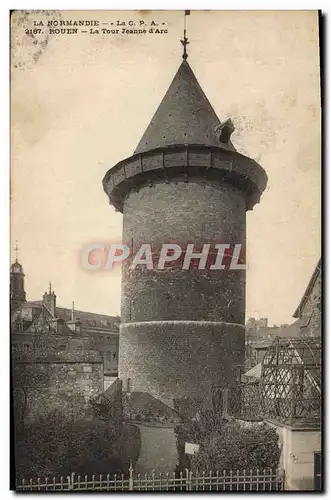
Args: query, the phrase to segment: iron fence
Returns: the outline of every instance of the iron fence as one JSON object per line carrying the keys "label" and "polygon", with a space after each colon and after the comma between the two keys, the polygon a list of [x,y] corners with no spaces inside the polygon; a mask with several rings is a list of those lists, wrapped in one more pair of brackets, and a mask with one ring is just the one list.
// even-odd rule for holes
{"label": "iron fence", "polygon": [[94,475],[90,477],[73,474],[60,478],[57,482],[56,477],[41,479],[41,478],[26,480],[17,483],[15,491],[32,491],[37,492],[56,491],[171,491],[284,491],[284,471],[271,469],[265,470],[220,471],[196,473],[187,469],[183,472],[177,473],[143,474],[135,473],[131,466],[127,475]]}

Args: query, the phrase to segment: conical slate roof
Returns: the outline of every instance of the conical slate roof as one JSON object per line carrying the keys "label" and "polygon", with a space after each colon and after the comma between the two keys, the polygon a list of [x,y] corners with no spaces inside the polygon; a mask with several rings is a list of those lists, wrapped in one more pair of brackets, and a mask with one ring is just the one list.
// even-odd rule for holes
{"label": "conical slate roof", "polygon": [[173,145],[195,145],[214,146],[226,149],[235,150],[230,141],[223,145],[219,140],[219,136],[215,131],[215,127],[219,126],[220,122],[214,110],[199,84],[191,68],[185,59],[183,60],[170,86],[137,147],[134,154],[141,153],[160,147],[165,147]]}

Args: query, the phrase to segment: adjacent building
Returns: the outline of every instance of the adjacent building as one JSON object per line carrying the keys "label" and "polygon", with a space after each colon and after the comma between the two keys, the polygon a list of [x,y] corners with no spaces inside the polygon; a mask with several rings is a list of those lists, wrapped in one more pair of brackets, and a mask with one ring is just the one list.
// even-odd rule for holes
{"label": "adjacent building", "polygon": [[[268,317],[257,319],[250,317],[246,323],[246,340],[245,338],[246,349],[245,368],[249,370],[257,364],[261,363],[268,349],[277,337],[284,339],[293,339],[311,337],[316,338],[321,337],[321,260],[319,260],[309,281],[299,305],[292,316],[296,319],[292,324],[268,325]],[[252,370],[252,376],[256,376],[257,370]]]}
{"label": "adjacent building", "polygon": [[[322,467],[321,440],[322,388],[321,353],[322,349],[321,328],[321,261],[319,261],[311,277],[298,307],[294,313],[295,320],[293,324],[269,327],[267,319],[256,320],[252,317],[247,321],[246,352],[246,362],[252,366],[243,376],[242,399],[249,393],[251,405],[249,409],[262,420],[266,420],[278,432],[282,446],[280,466],[285,470],[286,488],[290,490],[320,490]],[[254,393],[255,399],[251,399]]]}
{"label": "adjacent building", "polygon": [[[90,398],[102,393],[117,378],[118,368],[118,337],[120,318],[111,316],[76,310],[73,302],[71,310],[58,306],[56,294],[49,283],[49,290],[45,292],[41,300],[27,302],[24,284],[24,274],[22,266],[16,259],[10,270],[11,337],[15,415],[24,414],[24,418],[43,415],[56,408],[68,414],[71,407],[86,405]],[[28,405],[22,403],[28,401]]]}
{"label": "adjacent building", "polygon": [[300,321],[300,332],[302,336],[309,337],[321,337],[321,308],[322,298],[321,300],[322,287],[321,266],[322,264],[320,259],[317,264],[307,286],[302,298],[293,316]]}

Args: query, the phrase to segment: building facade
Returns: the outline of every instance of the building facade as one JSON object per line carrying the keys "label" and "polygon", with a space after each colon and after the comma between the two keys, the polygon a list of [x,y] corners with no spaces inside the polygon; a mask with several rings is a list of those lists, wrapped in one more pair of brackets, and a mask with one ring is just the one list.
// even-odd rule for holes
{"label": "building facade", "polygon": [[322,320],[321,311],[322,297],[321,299],[322,291],[322,283],[321,268],[322,264],[320,259],[316,266],[307,286],[299,305],[294,313],[294,317],[299,319],[301,335],[309,337],[321,337],[321,324]]}
{"label": "building facade", "polygon": [[[40,301],[27,301],[24,286],[24,275],[22,265],[16,260],[10,269],[11,327],[11,339],[14,399],[16,414],[20,414],[24,406],[25,418],[35,418],[56,408],[65,413],[75,400],[81,407],[87,404],[89,399],[101,394],[118,376],[118,337],[120,318],[116,317],[76,310],[73,304],[71,309],[59,307],[56,302],[57,298],[50,285]],[[30,402],[26,408],[21,402],[26,399]]]}

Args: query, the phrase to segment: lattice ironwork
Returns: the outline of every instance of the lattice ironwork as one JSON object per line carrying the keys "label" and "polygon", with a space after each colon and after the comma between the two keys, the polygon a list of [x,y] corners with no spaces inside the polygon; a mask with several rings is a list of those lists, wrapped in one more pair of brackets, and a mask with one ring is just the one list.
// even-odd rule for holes
{"label": "lattice ironwork", "polygon": [[263,420],[263,413],[261,405],[261,394],[259,381],[248,383],[243,383],[233,388],[229,388],[228,399],[228,413],[233,417],[249,421],[259,421]]}
{"label": "lattice ironwork", "polygon": [[268,349],[262,362],[261,383],[261,400],[264,416],[286,423],[301,422],[306,423],[319,421],[321,412],[321,347],[320,340],[315,338],[306,338],[286,339],[277,337]]}

